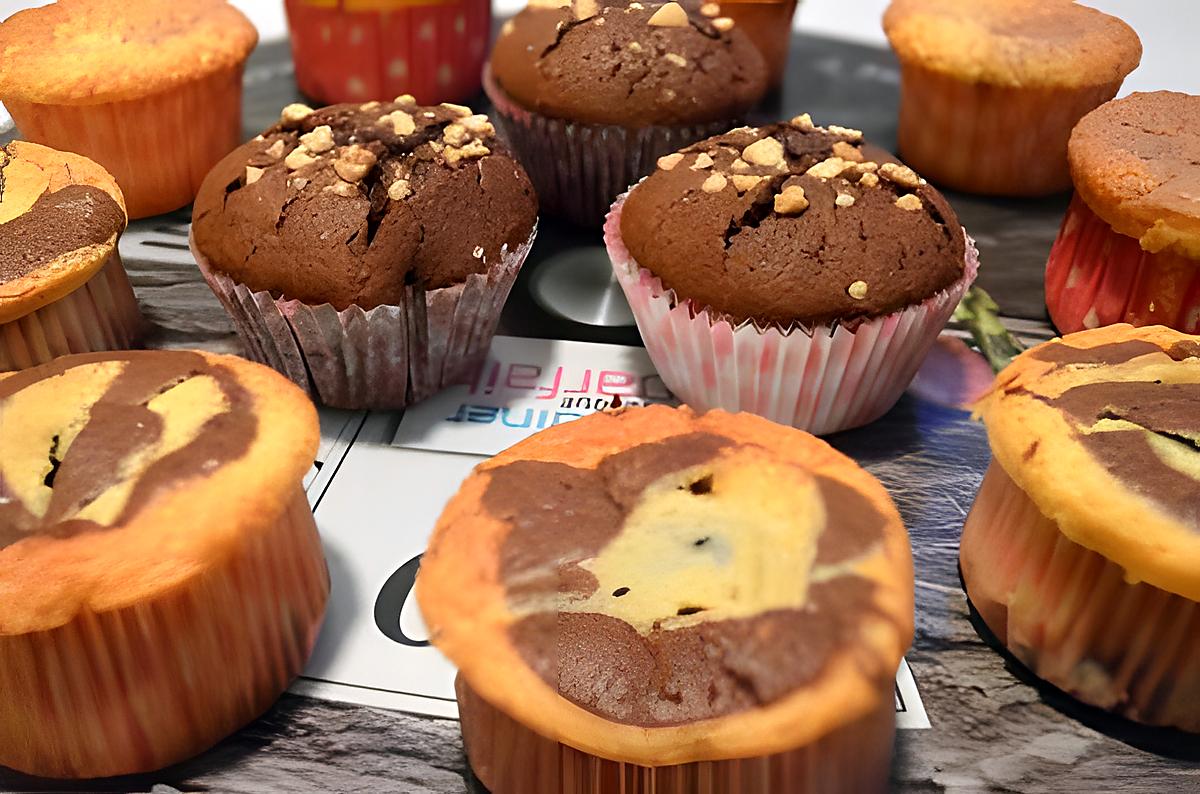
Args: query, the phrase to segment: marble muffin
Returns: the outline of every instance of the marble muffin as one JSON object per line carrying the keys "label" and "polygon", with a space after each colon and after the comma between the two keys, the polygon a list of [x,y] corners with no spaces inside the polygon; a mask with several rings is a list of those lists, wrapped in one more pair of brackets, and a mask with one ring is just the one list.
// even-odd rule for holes
{"label": "marble muffin", "polygon": [[479,466],[447,505],[422,562],[416,593],[433,641],[459,668],[458,693],[466,749],[474,770],[494,793],[683,791],[863,792],[886,790],[894,726],[893,676],[912,635],[912,568],[906,532],[885,490],[870,475],[814,437],[754,417],[657,406],[597,414],[541,432]]}
{"label": "marble muffin", "polygon": [[234,357],[187,351],[139,351],[74,355],[0,378],[0,765],[43,776],[84,778],[150,771],[195,755],[264,712],[300,671],[313,644],[324,612],[329,583],[319,538],[301,482],[312,461],[320,435],[315,409],[301,391],[265,367]]}
{"label": "marble muffin", "polygon": [[117,252],[117,242],[127,223],[123,194],[110,174],[95,163],[82,156],[16,140],[0,148],[0,372],[21,369],[49,361],[59,355],[131,347],[141,334],[141,318],[134,294]]}
{"label": "marble muffin", "polygon": [[225,158],[206,176],[193,210],[192,246],[211,286],[229,310],[250,355],[279,369],[327,404],[350,408],[402,407],[461,377],[485,354],[507,294],[533,239],[538,201],[526,174],[497,136],[488,118],[460,105],[419,106],[407,95],[393,102],[335,105],[315,110],[299,104],[285,107],[278,123]]}
{"label": "marble muffin", "polygon": [[1144,723],[1200,732],[1200,579],[1195,562],[1200,554],[1200,338],[1164,328],[1118,325],[1075,333],[1025,352],[1003,371],[977,408],[987,428],[993,459],[962,533],[961,566],[966,590],[981,617],[1002,644],[1037,675],[1087,703]]}
{"label": "marble muffin", "polygon": [[861,131],[838,126],[818,127],[806,113],[782,124],[739,128],[695,143],[658,160],[656,170],[615,204],[604,231],[609,254],[653,361],[669,387],[692,407],[750,411],[821,434],[870,422],[894,405],[977,271],[974,248],[946,199],[914,171],[865,141]]}

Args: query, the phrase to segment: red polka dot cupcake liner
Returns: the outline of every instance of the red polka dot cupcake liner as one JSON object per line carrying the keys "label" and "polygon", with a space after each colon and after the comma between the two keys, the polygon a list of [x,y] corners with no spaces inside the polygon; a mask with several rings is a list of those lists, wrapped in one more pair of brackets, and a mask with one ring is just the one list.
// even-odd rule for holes
{"label": "red polka dot cupcake liner", "polygon": [[885,316],[847,324],[781,327],[773,325],[760,327],[751,321],[735,324],[711,309],[680,297],[664,286],[659,278],[636,262],[621,239],[620,220],[625,194],[614,204],[604,228],[605,243],[618,280],[626,296],[651,359],[668,389],[696,410],[747,411],[821,436],[871,423],[892,408],[904,392],[978,271],[978,258],[972,239],[968,236],[963,277],[944,290],[919,303]]}
{"label": "red polka dot cupcake liner", "polygon": [[1200,333],[1200,261],[1169,251],[1155,253],[1144,250],[1137,239],[1119,233],[1093,212],[1077,194],[1072,200],[1048,259],[1045,277],[1046,302],[1055,327],[1063,334],[1119,323],[1128,323],[1136,326],[1163,325],[1191,334]]}
{"label": "red polka dot cupcake liner", "polygon": [[477,95],[491,27],[491,0],[448,0],[444,3],[419,0],[286,0],[296,80],[302,93],[323,104],[390,99],[401,94],[412,94],[419,103],[459,102]]}

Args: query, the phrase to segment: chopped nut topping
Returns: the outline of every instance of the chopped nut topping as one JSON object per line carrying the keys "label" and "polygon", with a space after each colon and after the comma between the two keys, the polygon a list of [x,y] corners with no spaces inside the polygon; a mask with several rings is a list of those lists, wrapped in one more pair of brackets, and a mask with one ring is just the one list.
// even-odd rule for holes
{"label": "chopped nut topping", "polygon": [[901,209],[908,211],[916,211],[921,209],[923,205],[919,197],[913,194],[909,193],[903,195],[896,199],[895,205]]}
{"label": "chopped nut topping", "polygon": [[720,7],[717,3],[707,2],[700,6],[699,10],[702,15],[710,18],[719,16],[720,12]]}
{"label": "chopped nut topping", "polygon": [[869,172],[863,173],[858,182],[859,185],[871,188],[877,187],[879,184],[879,177],[874,173]]}
{"label": "chopped nut topping", "polygon": [[459,122],[469,133],[478,138],[483,138],[495,135],[495,128],[486,115],[480,114],[476,114],[463,119]]}
{"label": "chopped nut topping", "polygon": [[842,208],[853,206],[855,202],[855,199],[853,195],[846,193],[838,193],[835,199],[835,205]]}
{"label": "chopped nut topping", "polygon": [[791,125],[802,131],[807,132],[813,131],[816,127],[812,121],[810,114],[805,113],[794,117],[790,121]]}
{"label": "chopped nut topping", "polygon": [[288,127],[296,127],[306,118],[314,112],[312,108],[300,103],[293,103],[284,107],[281,112],[280,121],[283,126]]}
{"label": "chopped nut topping", "polygon": [[370,111],[375,109],[379,107],[381,103],[378,101],[370,101],[360,105],[360,110],[365,111]]}
{"label": "chopped nut topping", "polygon": [[643,10],[644,6],[638,2],[631,2],[626,10]]}
{"label": "chopped nut topping", "polygon": [[422,113],[423,117],[428,119],[432,119],[436,118],[436,113],[431,111],[426,111]]}
{"label": "chopped nut topping", "polygon": [[394,99],[394,103],[407,106],[414,106],[417,104],[414,96],[410,94],[403,94],[398,96]]}
{"label": "chopped nut topping", "polygon": [[663,58],[669,62],[679,67],[687,67],[687,60],[682,56],[675,53],[667,53]]}
{"label": "chopped nut topping", "polygon": [[667,101],[671,101],[675,99],[677,95],[676,90],[669,88],[667,88],[662,91],[662,97]]}
{"label": "chopped nut topping", "polygon": [[340,178],[349,182],[359,182],[366,176],[375,165],[377,161],[376,155],[366,148],[358,145],[352,145],[342,150],[338,158],[334,162],[334,170]]}
{"label": "chopped nut topping", "polygon": [[273,158],[277,159],[283,156],[286,146],[284,140],[281,138],[275,140],[270,146],[263,150],[264,153]]}
{"label": "chopped nut topping", "polygon": [[456,122],[446,126],[443,131],[443,138],[447,144],[454,146],[463,146],[471,137],[465,126]]}
{"label": "chopped nut topping", "polygon": [[860,141],[863,137],[862,131],[856,129],[843,127],[836,125],[830,125],[827,129],[830,133],[843,136],[854,142]]}
{"label": "chopped nut topping", "polygon": [[728,183],[726,177],[719,173],[711,173],[702,184],[701,189],[707,193],[714,193],[719,192],[725,188]]}
{"label": "chopped nut topping", "polygon": [[590,19],[599,13],[598,3],[594,0],[574,0],[573,7],[573,14],[575,19],[580,20]]}
{"label": "chopped nut topping", "polygon": [[668,171],[672,170],[683,159],[684,155],[677,152],[660,157],[657,161],[657,165],[660,169]]}
{"label": "chopped nut topping", "polygon": [[[677,2],[667,2],[656,11],[649,19],[647,23],[652,26],[677,27],[684,27],[689,24],[686,12]],[[634,7],[635,3],[631,3],[630,8]]]}
{"label": "chopped nut topping", "polygon": [[866,282],[860,280],[856,280],[846,289],[849,296],[857,300],[861,300],[866,297],[868,290],[868,286]]}
{"label": "chopped nut topping", "polygon": [[296,170],[317,161],[317,160],[304,146],[298,146],[289,153],[284,161],[286,167],[290,170]]}
{"label": "chopped nut topping", "polygon": [[879,174],[890,181],[901,186],[912,189],[918,187],[921,183],[920,179],[912,169],[906,166],[893,163],[883,163],[879,169]]}
{"label": "chopped nut topping", "polygon": [[731,169],[736,173],[748,173],[752,167],[746,162],[739,157],[734,159],[731,165]]}
{"label": "chopped nut topping", "polygon": [[794,215],[799,214],[808,208],[809,204],[802,187],[798,185],[792,185],[784,188],[785,189],[774,197],[774,211],[782,215]]}
{"label": "chopped nut topping", "polygon": [[264,140],[265,140],[265,138],[262,134],[258,134],[251,140],[255,142],[260,142]]}
{"label": "chopped nut topping", "polygon": [[840,175],[853,164],[839,157],[834,156],[812,166],[806,172],[806,174],[823,179],[829,179],[834,178]]}
{"label": "chopped nut topping", "polygon": [[640,43],[636,41],[630,41],[626,46],[631,52],[640,53],[643,49]]}
{"label": "chopped nut topping", "polygon": [[388,114],[381,116],[377,122],[384,125],[391,124],[395,135],[407,135],[415,132],[415,122],[412,116],[407,112],[400,110],[396,110]]}
{"label": "chopped nut topping", "polygon": [[245,175],[245,180],[247,185],[253,184],[259,180],[264,172],[264,169],[251,166],[246,166]]}
{"label": "chopped nut topping", "polygon": [[785,165],[783,144],[773,137],[766,137],[747,146],[742,152],[742,159],[755,165],[768,166],[781,170]]}
{"label": "chopped nut topping", "polygon": [[484,253],[484,248],[481,246],[477,246],[473,249],[472,256],[475,258],[479,259],[483,257]]}
{"label": "chopped nut topping", "polygon": [[855,162],[862,162],[864,157],[858,148],[844,141],[837,141],[831,147],[832,153],[836,156],[848,161]]}
{"label": "chopped nut topping", "polygon": [[490,149],[478,141],[472,141],[459,148],[448,147],[444,150],[443,155],[448,163],[454,164],[462,160],[479,158],[490,154]]}
{"label": "chopped nut topping", "polygon": [[501,36],[507,36],[511,34],[516,26],[514,22],[511,18],[502,25],[499,34]]}
{"label": "chopped nut topping", "polygon": [[714,163],[713,157],[706,153],[699,153],[690,167],[693,170],[698,170],[710,168]]}
{"label": "chopped nut topping", "polygon": [[412,190],[409,181],[402,179],[397,179],[388,187],[387,192],[390,199],[395,200],[401,200],[412,194]]}
{"label": "chopped nut topping", "polygon": [[727,32],[733,28],[735,24],[734,20],[729,17],[719,17],[712,20],[712,24],[715,29],[721,32]]}
{"label": "chopped nut topping", "polygon": [[743,174],[735,174],[730,178],[739,193],[743,193],[757,186],[765,177]]}
{"label": "chopped nut topping", "polygon": [[336,145],[329,125],[320,125],[310,132],[299,136],[300,144],[313,153],[323,153],[329,151]]}
{"label": "chopped nut topping", "polygon": [[457,104],[444,102],[439,106],[444,109],[451,112],[460,117],[469,116],[473,114],[473,111],[467,106]]}
{"label": "chopped nut topping", "polygon": [[353,197],[361,194],[357,186],[348,182],[340,181],[332,185],[325,186],[322,191],[330,192],[343,197]]}
{"label": "chopped nut topping", "polygon": [[879,164],[873,161],[867,161],[856,164],[855,170],[861,173],[874,172],[878,170]]}
{"label": "chopped nut topping", "polygon": [[309,180],[302,177],[297,177],[289,180],[288,185],[297,190],[301,190],[308,184]]}
{"label": "chopped nut topping", "polygon": [[597,26],[602,26],[606,24],[605,18],[601,16],[597,16],[594,23]]}

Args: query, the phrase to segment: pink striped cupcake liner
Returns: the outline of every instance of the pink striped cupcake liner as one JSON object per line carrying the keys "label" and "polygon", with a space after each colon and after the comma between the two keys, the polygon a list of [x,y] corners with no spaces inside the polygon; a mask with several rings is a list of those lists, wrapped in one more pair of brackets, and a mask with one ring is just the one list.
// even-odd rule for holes
{"label": "pink striped cupcake liner", "polygon": [[605,242],[617,278],[625,293],[648,352],[665,384],[688,405],[700,410],[746,411],[820,435],[861,426],[881,417],[898,401],[977,273],[978,259],[973,240],[968,236],[963,277],[943,291],[915,305],[882,317],[846,324],[783,328],[775,326],[759,327],[750,320],[736,325],[708,308],[696,305],[663,286],[662,281],[635,261],[621,239],[620,220],[625,194],[615,202],[605,225]]}
{"label": "pink striped cupcake liner", "polygon": [[426,398],[447,386],[466,382],[488,353],[505,301],[536,236],[536,226],[526,242],[511,250],[504,248],[499,262],[490,263],[485,273],[469,275],[463,283],[427,291],[419,285],[408,286],[402,303],[368,309],[352,306],[340,311],[329,304],[312,305],[263,291],[255,291],[212,268],[192,240],[192,251],[204,277],[229,314],[249,359],[268,365],[288,377],[325,406],[354,409],[399,409]]}

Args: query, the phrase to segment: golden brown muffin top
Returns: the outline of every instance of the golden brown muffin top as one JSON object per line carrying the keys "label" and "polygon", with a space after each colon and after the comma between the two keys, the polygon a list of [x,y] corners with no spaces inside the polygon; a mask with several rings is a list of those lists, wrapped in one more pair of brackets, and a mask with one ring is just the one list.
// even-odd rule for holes
{"label": "golden brown muffin top", "polygon": [[1124,21],[1068,0],[893,0],[884,17],[884,29],[901,62],[911,62],[965,81],[1016,87],[1071,87],[1119,82],[1140,63],[1142,48],[1136,33]]}
{"label": "golden brown muffin top", "polygon": [[15,141],[0,148],[0,323],[8,322],[43,307],[83,284],[108,260],[127,221],[123,196],[113,177],[99,165],[79,155],[21,141]]}
{"label": "golden brown muffin top", "polygon": [[1001,373],[977,407],[984,420],[995,459],[1065,536],[1124,567],[1129,581],[1141,581],[1193,600],[1200,600],[1200,452],[1200,338],[1159,326],[1142,328],[1121,324],[1072,334],[1026,351]]}
{"label": "golden brown muffin top", "polygon": [[1075,128],[1069,141],[1068,153],[1074,186],[1089,208],[1120,233],[1139,239],[1142,247],[1151,252],[1171,250],[1200,261],[1200,96],[1164,91],[1134,94],[1105,104],[1085,116]]}
{"label": "golden brown muffin top", "polygon": [[18,12],[0,24],[0,100],[15,99],[37,103],[77,105],[97,104],[144,96],[161,91],[243,61],[258,41],[257,30],[241,12],[223,0],[60,0],[56,3]]}
{"label": "golden brown muffin top", "polygon": [[319,433],[315,408],[300,390],[275,371],[236,357],[189,351],[137,351],[66,356],[0,379],[0,636],[57,627],[84,610],[101,611],[123,607],[200,574],[259,532],[267,532],[294,498],[316,451]]}
{"label": "golden brown muffin top", "polygon": [[477,467],[442,514],[422,565],[416,593],[434,642],[457,666],[469,685],[488,701],[539,733],[590,753],[649,766],[767,754],[800,746],[879,707],[912,633],[912,567],[906,532],[881,483],[816,437],[748,414],[705,413],[657,406],[594,415],[541,432]]}

